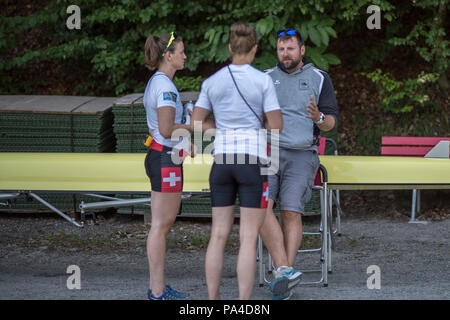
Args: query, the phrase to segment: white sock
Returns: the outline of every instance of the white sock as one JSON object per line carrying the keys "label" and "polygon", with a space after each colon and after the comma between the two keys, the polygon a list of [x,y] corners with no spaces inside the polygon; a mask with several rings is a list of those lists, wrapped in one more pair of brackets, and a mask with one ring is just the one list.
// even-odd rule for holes
{"label": "white sock", "polygon": [[288,266],[284,265],[279,267],[275,270],[278,272],[280,272],[282,269],[289,268]]}

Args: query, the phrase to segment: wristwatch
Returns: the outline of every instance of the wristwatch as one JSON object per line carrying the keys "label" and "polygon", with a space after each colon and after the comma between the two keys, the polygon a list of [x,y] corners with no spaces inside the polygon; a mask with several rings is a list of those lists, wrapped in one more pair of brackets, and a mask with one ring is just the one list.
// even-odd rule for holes
{"label": "wristwatch", "polygon": [[325,120],[325,115],[321,112],[320,111],[320,116],[319,120],[315,122],[315,123],[319,125],[320,124],[322,124]]}

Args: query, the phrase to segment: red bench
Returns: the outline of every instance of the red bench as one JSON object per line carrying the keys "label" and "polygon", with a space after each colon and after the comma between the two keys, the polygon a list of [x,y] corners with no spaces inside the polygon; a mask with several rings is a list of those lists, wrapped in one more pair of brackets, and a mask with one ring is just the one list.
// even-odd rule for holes
{"label": "red bench", "polygon": [[[442,137],[409,137],[387,136],[382,137],[381,155],[386,156],[408,156],[423,157],[429,153],[440,141],[450,141],[450,138]],[[415,219],[415,213],[420,211],[420,190],[413,189],[412,197],[411,222],[418,222]]]}
{"label": "red bench", "polygon": [[382,138],[381,155],[392,156],[417,156],[422,157],[426,155],[429,151],[441,141],[450,141],[450,138],[440,137],[401,137],[383,136]]}

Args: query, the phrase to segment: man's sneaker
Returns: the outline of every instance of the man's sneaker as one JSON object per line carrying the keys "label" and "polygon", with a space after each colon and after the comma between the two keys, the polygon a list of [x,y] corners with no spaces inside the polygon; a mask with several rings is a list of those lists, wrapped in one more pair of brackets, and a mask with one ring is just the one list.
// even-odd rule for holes
{"label": "man's sneaker", "polygon": [[302,273],[292,267],[283,266],[273,271],[275,276],[276,277],[280,277],[284,276],[288,278],[288,288],[290,289],[292,288],[300,282],[302,275]]}
{"label": "man's sneaker", "polygon": [[168,285],[167,284],[161,296],[154,296],[152,293],[151,289],[148,289],[148,299],[151,300],[190,300],[190,298],[188,294],[181,292],[175,290]]}
{"label": "man's sneaker", "polygon": [[272,292],[274,296],[280,296],[284,294],[288,291],[288,288],[289,280],[287,276],[274,274],[274,278],[270,284],[269,287],[270,291]]}
{"label": "man's sneaker", "polygon": [[272,300],[289,300],[291,297],[293,293],[293,291],[291,290],[289,290],[280,295],[274,295],[272,296]]}

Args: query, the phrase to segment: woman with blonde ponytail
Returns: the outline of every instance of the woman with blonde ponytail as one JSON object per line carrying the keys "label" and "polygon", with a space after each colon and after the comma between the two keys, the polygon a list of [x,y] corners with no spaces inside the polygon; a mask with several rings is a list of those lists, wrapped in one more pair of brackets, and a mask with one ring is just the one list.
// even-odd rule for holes
{"label": "woman with blonde ponytail", "polygon": [[192,115],[191,121],[206,121],[209,114],[214,113],[216,132],[214,143],[214,161],[209,178],[211,194],[212,212],[212,220],[211,237],[208,245],[205,264],[208,293],[210,299],[220,299],[219,291],[224,262],[224,251],[228,237],[233,227],[235,202],[238,194],[240,203],[240,245],[237,263],[237,274],[240,299],[250,299],[254,285],[254,278],[256,266],[256,248],[258,233],[264,221],[268,197],[268,186],[267,177],[262,165],[267,159],[267,142],[264,134],[260,135],[260,130],[267,129],[281,130],[283,126],[282,118],[276,92],[270,76],[251,66],[257,50],[257,36],[255,30],[247,24],[238,23],[231,25],[230,32],[229,50],[231,57],[231,64],[221,69],[203,82],[200,94]]}

